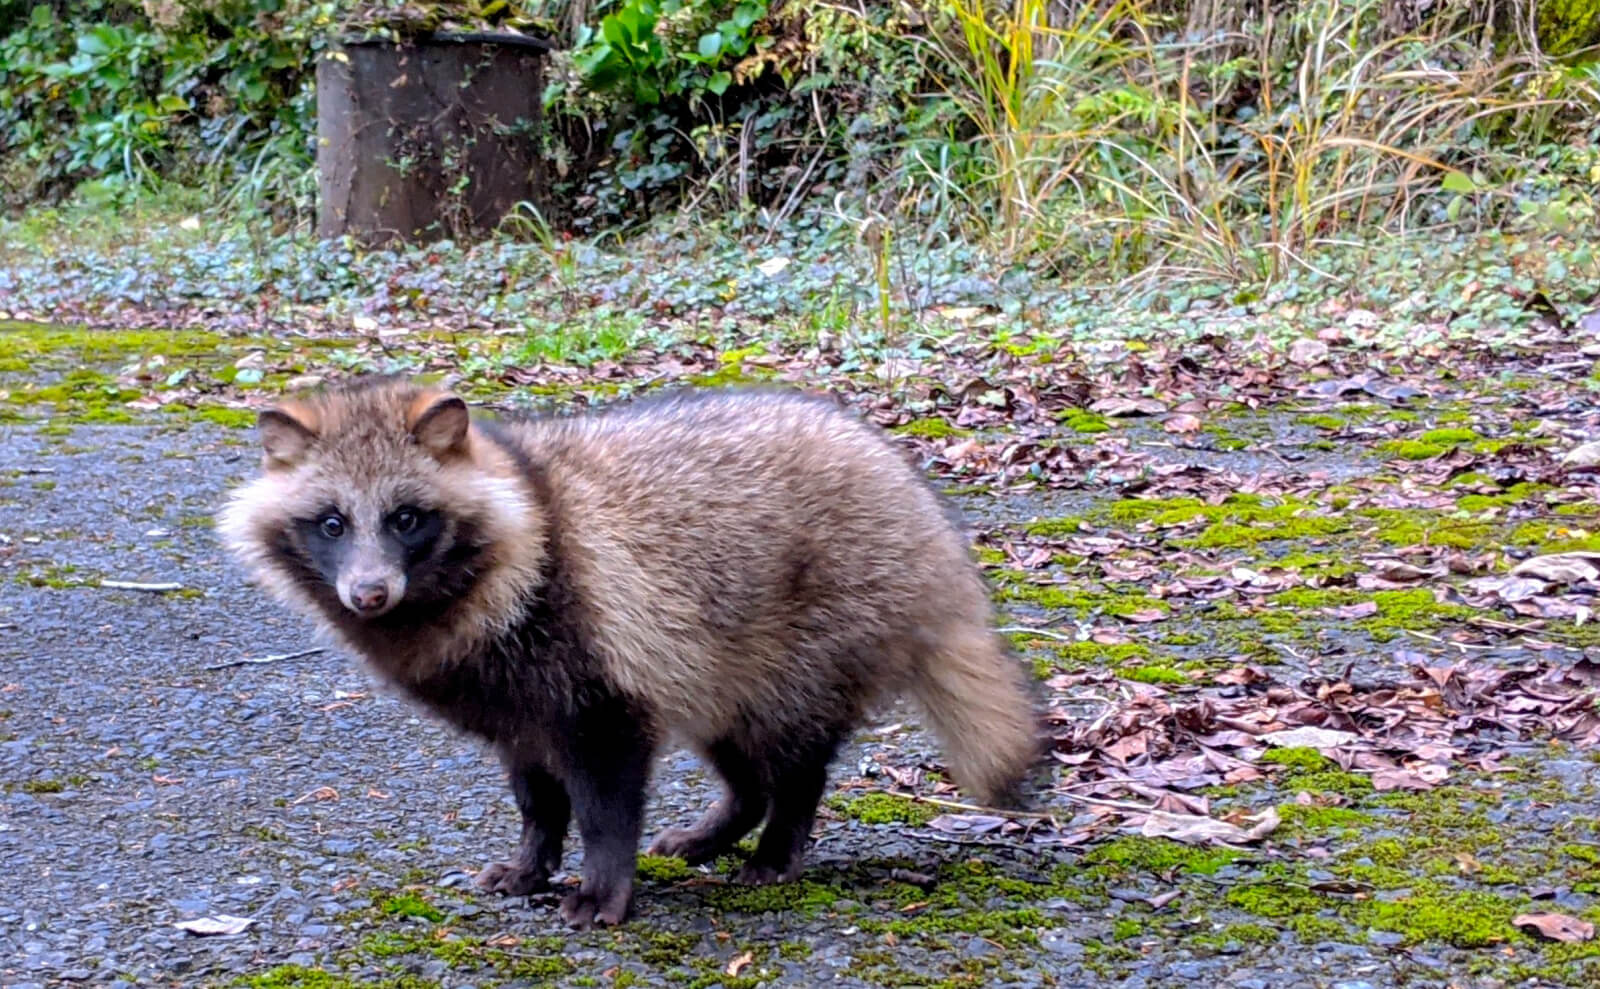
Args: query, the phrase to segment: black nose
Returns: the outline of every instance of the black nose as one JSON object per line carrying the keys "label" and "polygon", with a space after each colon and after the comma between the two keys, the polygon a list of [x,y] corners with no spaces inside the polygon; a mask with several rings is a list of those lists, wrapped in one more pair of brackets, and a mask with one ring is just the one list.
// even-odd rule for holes
{"label": "black nose", "polygon": [[353,603],[358,611],[373,611],[381,608],[387,603],[387,589],[382,583],[364,583],[356,586],[353,590],[351,595]]}

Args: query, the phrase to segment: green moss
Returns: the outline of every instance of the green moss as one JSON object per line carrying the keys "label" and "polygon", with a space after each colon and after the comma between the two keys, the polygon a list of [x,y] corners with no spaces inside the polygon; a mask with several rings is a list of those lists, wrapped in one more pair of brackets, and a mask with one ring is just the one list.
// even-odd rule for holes
{"label": "green moss", "polygon": [[406,891],[390,894],[379,894],[374,896],[374,907],[382,914],[388,916],[413,917],[435,922],[444,921],[445,914],[417,893]]}
{"label": "green moss", "polygon": [[990,567],[1005,566],[1007,559],[1005,552],[997,548],[980,546],[975,551],[977,561],[984,566]]}
{"label": "green moss", "polygon": [[1058,670],[1075,670],[1087,668],[1106,668],[1151,656],[1150,648],[1140,643],[1126,643],[1106,644],[1090,641],[1063,643],[1039,637],[1026,632],[1011,633],[1013,643],[1023,649],[1043,651],[1045,655],[1035,661],[1035,668],[1044,677]]}
{"label": "green moss", "polygon": [[1234,923],[1213,932],[1202,932],[1186,939],[1188,943],[1197,947],[1220,949],[1233,945],[1270,945],[1278,943],[1282,937],[1277,929],[1260,924],[1250,923]]}
{"label": "green moss", "polygon": [[23,782],[20,786],[22,792],[32,794],[53,794],[63,792],[66,788],[64,783],[59,780],[37,779]]}
{"label": "green moss", "polygon": [[1415,440],[1394,440],[1386,442],[1379,447],[1383,450],[1392,453],[1401,459],[1416,461],[1427,460],[1441,455],[1446,451],[1446,447]]}
{"label": "green moss", "polygon": [[973,432],[955,426],[944,419],[936,418],[925,418],[913,420],[892,428],[893,433],[928,439],[950,439],[970,437]]}
{"label": "green moss", "polygon": [[1284,766],[1295,772],[1302,773],[1318,772],[1336,765],[1316,749],[1307,747],[1281,747],[1267,750],[1260,758],[1261,762]]}
{"label": "green moss", "polygon": [[914,918],[884,922],[865,920],[859,922],[864,930],[883,931],[901,937],[923,936],[962,933],[978,935],[1007,947],[1028,947],[1038,944],[1037,929],[1048,926],[1042,912],[1034,908],[970,910],[949,913],[928,913]]}
{"label": "green moss", "polygon": [[1444,446],[1455,446],[1474,442],[1482,438],[1475,430],[1460,428],[1440,428],[1427,431],[1420,438],[1423,443]]}
{"label": "green moss", "polygon": [[831,885],[805,880],[795,882],[758,886],[729,885],[722,887],[708,887],[700,891],[702,896],[713,909],[725,912],[756,914],[771,912],[809,917],[832,907],[845,895],[840,889]]}
{"label": "green moss", "polygon": [[1155,665],[1142,665],[1120,673],[1123,678],[1139,682],[1154,684],[1160,683],[1164,684],[1185,685],[1191,682],[1187,675],[1172,667]]}
{"label": "green moss", "polygon": [[674,883],[693,878],[697,873],[679,858],[642,854],[637,859],[637,877],[644,881],[663,883]]}
{"label": "green moss", "polygon": [[1373,785],[1369,776],[1337,770],[1327,770],[1316,772],[1290,774],[1284,779],[1282,784],[1286,789],[1300,790],[1312,793],[1335,793],[1345,796],[1359,796],[1373,792]]}
{"label": "green moss", "polygon": [[996,600],[1026,603],[1045,610],[1073,612],[1085,616],[1096,614],[1125,616],[1151,610],[1168,613],[1171,607],[1165,602],[1140,592],[1123,593],[1070,590],[1061,585],[1049,585],[1034,583],[1020,572],[1003,571],[992,576],[998,585],[994,593]]}
{"label": "green moss", "polygon": [[1510,919],[1531,902],[1523,898],[1514,899],[1486,892],[1453,890],[1431,881],[1418,882],[1410,895],[1392,899],[1358,901],[1351,909],[1352,920],[1371,928],[1401,934],[1407,944],[1425,941],[1445,942],[1461,948],[1476,948],[1505,942],[1516,936]]}
{"label": "green moss", "polygon": [[829,806],[844,816],[855,819],[867,824],[883,824],[900,823],[920,826],[942,813],[936,807],[902,796],[884,793],[870,793],[851,798],[836,796],[828,801]]}
{"label": "green moss", "polygon": [[1089,871],[1120,875],[1138,870],[1164,876],[1178,871],[1198,875],[1210,875],[1240,858],[1240,853],[1231,849],[1192,846],[1171,840],[1138,836],[1123,836],[1089,850],[1083,858],[1084,867]]}
{"label": "green moss", "polygon": [[1600,847],[1593,845],[1585,844],[1569,843],[1561,846],[1561,853],[1592,866],[1600,867]]}
{"label": "green moss", "polygon": [[1312,503],[1299,499],[1280,499],[1245,493],[1234,493],[1215,506],[1194,498],[1177,498],[1165,500],[1126,499],[1115,502],[1098,513],[1114,524],[1168,528],[1205,520],[1208,524],[1196,538],[1179,541],[1179,545],[1212,548],[1247,546],[1275,540],[1310,539],[1337,534],[1349,528],[1342,518],[1326,516]]}
{"label": "green moss", "polygon": [[1435,512],[1416,510],[1384,509],[1362,509],[1357,512],[1358,516],[1374,524],[1376,537],[1381,541],[1393,545],[1433,545],[1452,548],[1471,549],[1482,547],[1493,540],[1495,531],[1493,526],[1479,522],[1469,523],[1447,518]]}
{"label": "green moss", "polygon": [[[1348,808],[1311,805],[1289,802],[1277,807],[1280,819],[1287,830],[1301,833],[1320,832],[1360,827],[1373,821],[1373,816],[1364,812]],[[1329,788],[1329,783],[1337,784],[1343,781],[1319,779],[1325,773],[1303,778],[1306,782],[1302,785],[1300,777],[1285,781],[1285,786],[1312,792],[1338,792]],[[1367,785],[1369,792],[1372,785],[1368,780]]]}
{"label": "green moss", "polygon": [[1326,431],[1335,432],[1343,430],[1350,424],[1350,420],[1342,416],[1318,413],[1298,416],[1294,421],[1299,424],[1312,426]]}
{"label": "green moss", "polygon": [[652,931],[640,934],[640,959],[648,964],[657,967],[669,967],[681,964],[700,944],[701,938],[698,934]]}
{"label": "green moss", "polygon": [[1217,510],[1216,506],[1212,506],[1197,498],[1189,497],[1181,497],[1170,499],[1124,499],[1114,502],[1100,513],[1107,517],[1111,522],[1123,525],[1136,525],[1146,522],[1158,527],[1182,524],[1192,520],[1211,517]]}
{"label": "green moss", "polygon": [[1349,526],[1344,520],[1334,517],[1309,515],[1284,517],[1279,521],[1268,524],[1238,524],[1230,522],[1218,522],[1209,526],[1195,539],[1185,544],[1201,548],[1226,548],[1279,540],[1310,539],[1337,534],[1346,530]]}
{"label": "green moss", "polygon": [[1080,517],[1064,517],[1060,518],[1036,520],[1027,524],[1023,530],[1029,535],[1051,538],[1075,535],[1084,529],[1085,520]]}
{"label": "green moss", "polygon": [[1318,576],[1336,580],[1364,570],[1364,566],[1348,557],[1325,553],[1291,552],[1270,560],[1270,566],[1299,572],[1314,571]]}
{"label": "green moss", "polygon": [[278,966],[258,975],[237,977],[231,984],[246,989],[437,989],[439,982],[414,975],[400,975],[376,979],[366,978],[354,979],[328,972],[322,969],[291,964]]}
{"label": "green moss", "polygon": [[1274,881],[1241,884],[1228,890],[1224,897],[1226,903],[1254,915],[1274,919],[1288,919],[1319,914],[1328,907],[1327,900],[1303,887],[1298,880],[1285,876]]}
{"label": "green moss", "polygon": [[255,428],[258,413],[250,410],[216,406],[204,406],[194,410],[194,416],[200,420],[233,429],[244,429]]}
{"label": "green moss", "polygon": [[1366,847],[1366,854],[1375,864],[1392,867],[1398,866],[1413,857],[1413,852],[1397,839],[1385,838],[1373,842]]}
{"label": "green moss", "polygon": [[1073,408],[1064,410],[1056,415],[1056,419],[1067,429],[1076,433],[1097,433],[1109,431],[1111,426],[1104,417],[1086,410]]}

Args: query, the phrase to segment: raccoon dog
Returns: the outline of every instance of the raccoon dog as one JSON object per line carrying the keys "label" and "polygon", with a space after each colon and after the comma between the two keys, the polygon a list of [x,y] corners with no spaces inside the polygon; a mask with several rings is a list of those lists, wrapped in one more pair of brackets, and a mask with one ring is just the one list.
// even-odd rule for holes
{"label": "raccoon dog", "polygon": [[764,821],[764,829],[739,878],[748,883],[796,878],[835,749],[875,701],[908,691],[929,715],[959,787],[982,802],[1014,801],[1041,750],[1038,711],[1028,678],[993,628],[986,586],[963,538],[925,481],[880,431],[827,401],[784,392],[720,391],[645,400],[599,415],[517,421],[473,420],[462,398],[399,378],[369,377],[282,403],[259,414],[263,475],[233,492],[217,523],[224,542],[272,597],[313,617],[322,630],[439,717],[487,741],[501,758],[523,821],[516,857],[478,873],[485,889],[519,896],[548,887],[573,816],[584,847],[581,884],[562,901],[561,914],[573,927],[620,923],[629,912],[649,767],[660,744],[681,741],[718,770],[727,792],[694,827],[665,830],[649,850],[699,863],[715,858]]}

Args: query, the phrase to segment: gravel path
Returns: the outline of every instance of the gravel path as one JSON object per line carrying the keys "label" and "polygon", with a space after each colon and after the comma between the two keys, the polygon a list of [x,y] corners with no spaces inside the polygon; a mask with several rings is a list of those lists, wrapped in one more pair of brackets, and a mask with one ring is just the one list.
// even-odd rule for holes
{"label": "gravel path", "polygon": [[[1456,826],[1494,832],[1508,884],[1552,910],[1593,911],[1580,863],[1561,866],[1552,848],[1593,841],[1593,764],[1579,753],[1527,764],[1512,777],[1461,782],[1484,797],[1440,811],[1378,808],[1350,834],[1293,830],[1273,850],[1200,864],[1182,847],[1169,865],[1146,848],[1106,837],[1064,847],[1047,832],[963,836],[863,813],[825,812],[802,883],[753,893],[725,884],[726,863],[700,870],[649,862],[632,922],[619,930],[569,936],[548,895],[523,902],[479,896],[465,881],[472,870],[512,850],[518,822],[494,761],[484,751],[391,696],[344,654],[310,649],[309,627],[259,598],[218,550],[207,519],[225,488],[254,468],[248,433],[207,426],[22,427],[0,427],[0,536],[0,785],[0,984],[313,987],[664,986],[1158,986],[1299,987],[1554,985],[1598,973],[1578,949],[1462,945],[1447,937],[1391,932],[1377,912],[1356,943],[1329,935],[1336,928],[1297,923],[1294,899],[1276,913],[1234,894],[1296,861],[1332,886],[1349,875],[1315,863],[1355,841],[1394,839],[1406,854],[1366,857],[1373,868],[1408,869],[1426,850],[1403,842],[1433,820],[1436,844],[1457,841]],[[835,766],[834,779],[883,784],[885,771],[937,756],[917,729],[865,732]],[[714,794],[691,756],[671,752],[662,761],[646,829],[690,822]],[[254,921],[241,933],[202,938],[173,925],[219,914]],[[181,583],[185,592],[158,593],[93,586],[100,579]],[[1086,819],[1085,808],[1059,802],[1062,819]],[[300,652],[266,664],[244,660]],[[1393,898],[1391,883],[1368,896]],[[893,711],[875,729],[901,723]]]}

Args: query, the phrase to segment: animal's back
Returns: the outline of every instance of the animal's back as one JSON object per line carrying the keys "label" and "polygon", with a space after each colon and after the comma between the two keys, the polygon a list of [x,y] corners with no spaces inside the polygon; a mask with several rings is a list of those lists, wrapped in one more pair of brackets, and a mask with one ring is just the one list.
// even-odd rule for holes
{"label": "animal's back", "polygon": [[731,733],[783,735],[810,730],[820,711],[850,714],[882,691],[906,687],[921,658],[935,651],[952,623],[982,626],[988,618],[988,600],[961,536],[926,483],[883,434],[823,400],[757,390],[642,402],[599,417],[531,423],[512,430],[534,461],[543,463],[552,499],[555,548],[571,576],[595,652],[621,687],[651,701],[671,728],[701,743]]}

